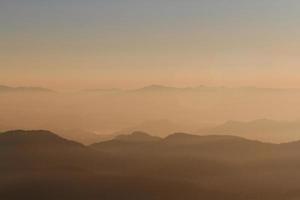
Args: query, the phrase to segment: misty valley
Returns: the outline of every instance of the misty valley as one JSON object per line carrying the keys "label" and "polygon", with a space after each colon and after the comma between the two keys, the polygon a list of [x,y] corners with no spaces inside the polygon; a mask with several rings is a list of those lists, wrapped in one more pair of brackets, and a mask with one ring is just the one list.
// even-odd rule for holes
{"label": "misty valley", "polygon": [[246,87],[235,88],[225,87],[210,87],[204,86],[179,88],[160,85],[151,85],[131,90],[112,89],[88,90],[69,92],[59,92],[45,88],[0,86],[0,199],[7,200],[95,200],[195,200],[289,200],[300,199],[300,125],[298,107],[300,96],[300,89],[285,89]]}

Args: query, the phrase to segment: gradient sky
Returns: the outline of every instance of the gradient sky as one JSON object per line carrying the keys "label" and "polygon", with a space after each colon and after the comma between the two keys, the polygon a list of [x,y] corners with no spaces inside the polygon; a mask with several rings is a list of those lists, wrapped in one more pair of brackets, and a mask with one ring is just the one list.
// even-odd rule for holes
{"label": "gradient sky", "polygon": [[147,0],[0,0],[0,84],[15,85],[33,85],[61,89],[123,87],[138,87],[149,84],[164,84],[177,86],[208,85],[219,85],[232,86],[253,85],[267,87],[300,87],[300,1],[294,0]]}

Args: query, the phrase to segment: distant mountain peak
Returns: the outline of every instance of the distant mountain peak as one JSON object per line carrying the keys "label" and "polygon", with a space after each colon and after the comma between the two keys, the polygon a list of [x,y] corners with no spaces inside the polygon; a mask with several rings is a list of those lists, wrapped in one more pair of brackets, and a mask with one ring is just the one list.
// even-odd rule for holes
{"label": "distant mountain peak", "polygon": [[2,136],[5,135],[9,136],[16,135],[28,135],[35,134],[47,136],[51,136],[55,135],[56,136],[55,134],[50,131],[46,130],[9,130],[11,131],[7,131],[1,134]]}
{"label": "distant mountain peak", "polygon": [[140,88],[134,89],[124,89],[124,90],[116,88],[99,89],[95,89],[83,90],[86,92],[98,92],[109,93],[130,92],[225,92],[223,91],[232,92],[259,92],[257,93],[266,92],[273,92],[294,91],[299,91],[299,89],[294,89],[292,90],[288,88],[284,89],[285,88],[269,88],[250,86],[238,87],[216,86],[211,86],[201,85],[195,86],[177,87],[159,84],[151,84]]}
{"label": "distant mountain peak", "polygon": [[92,89],[82,90],[85,92],[99,92],[108,93],[112,93],[123,92],[123,90],[118,88],[106,88],[102,89]]}
{"label": "distant mountain peak", "polygon": [[0,85],[0,92],[55,92],[52,90],[47,88],[39,87],[34,87],[30,86],[26,87],[25,86],[19,87],[12,87],[4,85]]}
{"label": "distant mountain peak", "polygon": [[265,118],[261,118],[261,119],[254,120],[249,123],[276,123],[280,121],[278,121]]}
{"label": "distant mountain peak", "polygon": [[120,135],[115,138],[116,140],[127,141],[134,141],[138,142],[151,141],[156,141],[161,139],[158,137],[152,136],[147,133],[140,131],[136,131],[128,135]]}
{"label": "distant mountain peak", "polygon": [[157,84],[153,84],[149,85],[142,88],[170,88],[168,86]]}
{"label": "distant mountain peak", "polygon": [[260,118],[262,119],[258,119],[250,121],[240,121],[230,120],[221,125],[222,126],[232,126],[249,125],[262,125],[277,124],[281,122],[279,121],[278,121],[270,119],[264,118]]}
{"label": "distant mountain peak", "polygon": [[135,91],[154,91],[169,90],[174,90],[178,89],[178,88],[166,86],[165,85],[153,84],[151,85],[149,85],[138,89]]}

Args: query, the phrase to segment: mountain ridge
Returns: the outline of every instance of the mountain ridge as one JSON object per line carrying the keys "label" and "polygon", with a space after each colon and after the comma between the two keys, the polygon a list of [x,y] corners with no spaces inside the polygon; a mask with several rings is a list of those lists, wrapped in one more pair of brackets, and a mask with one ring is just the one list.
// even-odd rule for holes
{"label": "mountain ridge", "polygon": [[267,142],[280,143],[293,142],[291,141],[300,140],[300,121],[280,121],[268,119],[258,119],[251,121],[228,121],[222,124],[214,126],[199,129],[196,133],[202,135],[214,134],[219,135],[231,135],[243,137],[250,139],[256,139]]}
{"label": "mountain ridge", "polygon": [[267,87],[247,86],[236,87],[218,86],[212,86],[200,85],[196,86],[178,87],[159,84],[151,84],[139,88],[133,89],[122,89],[118,88],[108,89],[90,89],[86,91],[90,91],[99,92],[106,91],[124,92],[156,92],[181,91],[214,91],[223,90],[236,91],[240,91],[259,92],[264,91],[273,92],[294,91],[299,91],[300,93],[300,88],[275,88]]}
{"label": "mountain ridge", "polygon": [[[223,200],[257,200],[262,199],[282,200],[288,194],[288,198],[298,199],[299,195],[293,193],[299,182],[299,166],[300,142],[290,143],[286,145],[263,143],[232,136],[200,136],[184,133],[175,133],[157,141],[151,142],[138,141],[132,142],[116,139],[110,141],[99,147],[93,145],[68,148],[58,148],[56,139],[63,141],[63,146],[70,146],[69,142],[65,143],[64,139],[49,131],[11,131],[0,135],[0,159],[7,162],[0,162],[0,195],[6,199],[11,200],[24,198],[53,200],[59,197],[77,200],[98,198],[110,200],[119,199],[156,199],[160,197],[167,200],[198,199]],[[21,143],[13,143],[10,148],[6,148],[1,143],[5,137],[12,137],[14,141],[24,140],[24,136],[41,144],[28,150],[32,143],[26,146]],[[144,133],[133,133],[130,137],[152,137]],[[56,141],[46,146],[48,139]],[[40,136],[46,140],[39,140],[33,139]]]}
{"label": "mountain ridge", "polygon": [[55,91],[52,90],[47,88],[39,87],[28,86],[14,87],[4,85],[0,85],[0,92],[46,92],[51,93]]}

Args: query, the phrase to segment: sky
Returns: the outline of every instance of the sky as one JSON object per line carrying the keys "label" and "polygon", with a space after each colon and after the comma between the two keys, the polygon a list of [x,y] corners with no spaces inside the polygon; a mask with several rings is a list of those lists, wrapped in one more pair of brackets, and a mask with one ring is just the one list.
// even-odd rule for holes
{"label": "sky", "polygon": [[300,81],[300,1],[295,0],[175,0],[18,0],[0,0],[0,84],[15,86],[38,86],[64,90],[103,88],[135,88],[150,84],[162,84],[174,86],[217,85],[228,86],[294,87],[299,87]]}

